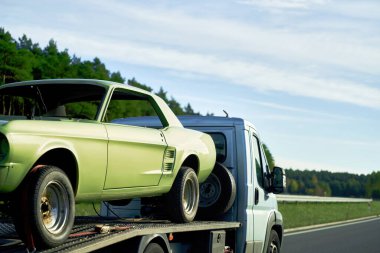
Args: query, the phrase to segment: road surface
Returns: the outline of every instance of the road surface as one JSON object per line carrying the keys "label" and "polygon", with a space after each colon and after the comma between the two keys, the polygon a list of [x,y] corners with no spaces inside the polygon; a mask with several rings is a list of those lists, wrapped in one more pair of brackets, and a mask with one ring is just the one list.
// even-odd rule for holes
{"label": "road surface", "polygon": [[282,247],[282,253],[329,253],[372,252],[380,252],[380,218],[373,219],[347,224],[324,228],[315,229],[302,232],[289,233],[285,235]]}

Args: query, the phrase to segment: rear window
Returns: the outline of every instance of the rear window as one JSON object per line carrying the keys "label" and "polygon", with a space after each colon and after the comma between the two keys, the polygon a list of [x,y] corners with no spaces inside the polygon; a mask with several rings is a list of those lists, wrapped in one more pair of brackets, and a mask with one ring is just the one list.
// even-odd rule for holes
{"label": "rear window", "polygon": [[221,133],[208,133],[212,138],[215,144],[216,152],[216,160],[221,163],[223,163],[226,159],[227,154],[226,141],[225,135]]}

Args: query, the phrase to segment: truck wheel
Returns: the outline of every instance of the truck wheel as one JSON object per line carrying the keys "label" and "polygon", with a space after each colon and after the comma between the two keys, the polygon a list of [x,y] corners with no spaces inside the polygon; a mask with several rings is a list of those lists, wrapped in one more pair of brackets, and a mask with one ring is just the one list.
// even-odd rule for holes
{"label": "truck wheel", "polygon": [[25,226],[29,226],[36,246],[42,248],[58,246],[64,242],[68,237],[71,231],[74,221],[75,213],[75,206],[73,189],[69,180],[65,173],[59,168],[52,166],[43,166],[36,171],[31,177],[28,185],[27,186],[27,210],[25,211],[28,218],[24,220],[29,223]]}
{"label": "truck wheel", "polygon": [[279,238],[277,232],[275,230],[271,230],[269,241],[268,247],[267,249],[267,253],[280,253],[280,248],[281,246]]}
{"label": "truck wheel", "polygon": [[194,218],[196,214],[198,208],[199,200],[199,185],[197,176],[195,172],[192,168],[188,167],[181,167],[174,182],[170,191],[166,196],[167,212],[172,221],[177,222],[191,222]]}
{"label": "truck wheel", "polygon": [[215,218],[215,216],[223,214],[227,212],[232,206],[234,202],[236,195],[236,184],[233,176],[231,172],[223,165],[217,162],[212,172],[205,182],[200,185],[200,200],[197,217],[201,219],[206,219]]}
{"label": "truck wheel", "polygon": [[161,246],[159,244],[155,243],[149,243],[147,247],[145,249],[143,253],[165,253]]}
{"label": "truck wheel", "polygon": [[114,206],[125,206],[131,203],[132,199],[123,199],[119,200],[116,200],[106,201],[110,204]]}

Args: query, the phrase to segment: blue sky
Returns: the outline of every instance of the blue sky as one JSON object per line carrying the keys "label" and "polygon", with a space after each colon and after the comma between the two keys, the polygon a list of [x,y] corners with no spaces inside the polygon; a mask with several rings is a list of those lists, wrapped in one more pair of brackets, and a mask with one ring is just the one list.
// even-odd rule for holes
{"label": "blue sky", "polygon": [[380,0],[241,0],[219,1],[184,1],[58,0],[54,1],[42,0],[24,1],[2,0],[0,4],[1,9],[0,24],[16,38],[25,34],[43,48],[53,38],[61,50],[68,49],[70,54],[86,59],[100,58],[111,71],[120,71],[123,76],[129,79],[133,77],[158,91],[161,86],[172,96],[184,105],[189,102],[196,111],[223,116],[225,109],[230,116],[244,118],[254,123],[274,156],[277,165],[287,168],[324,170],[366,174],[380,170],[380,10]]}

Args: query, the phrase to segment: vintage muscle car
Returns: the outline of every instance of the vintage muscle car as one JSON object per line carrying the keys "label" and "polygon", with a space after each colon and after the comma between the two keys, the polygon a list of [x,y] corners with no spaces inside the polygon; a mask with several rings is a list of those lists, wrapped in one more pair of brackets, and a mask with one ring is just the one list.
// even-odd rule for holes
{"label": "vintage muscle car", "polygon": [[[188,222],[193,220],[197,210],[199,199],[199,183],[204,182],[213,169],[216,157],[214,143],[209,135],[184,128],[164,101],[152,93],[127,85],[107,81],[79,79],[57,79],[49,80],[27,81],[0,86],[0,202],[9,204],[16,228],[21,238],[26,241],[32,239],[38,247],[50,247],[58,245],[67,239],[71,231],[74,219],[75,202],[92,201],[113,201],[126,200],[137,197],[149,197],[160,196],[171,220],[178,222]],[[139,126],[131,124],[119,123],[121,119],[145,116],[156,117],[159,123],[159,127]]]}

